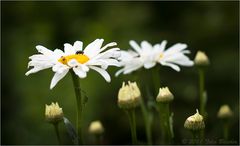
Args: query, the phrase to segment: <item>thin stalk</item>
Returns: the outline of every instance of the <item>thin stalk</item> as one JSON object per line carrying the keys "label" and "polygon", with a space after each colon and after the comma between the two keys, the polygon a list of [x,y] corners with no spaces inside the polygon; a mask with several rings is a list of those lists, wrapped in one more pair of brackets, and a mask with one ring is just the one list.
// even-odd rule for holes
{"label": "thin stalk", "polygon": [[135,114],[135,110],[133,109],[131,110],[127,110],[126,112],[129,119],[130,127],[131,130],[132,144],[136,145],[137,144],[137,140],[136,127]]}
{"label": "thin stalk", "polygon": [[144,120],[145,125],[145,129],[147,140],[147,144],[150,145],[152,144],[152,137],[151,128],[151,124],[150,120],[148,116],[148,112],[145,106],[143,99],[141,97],[141,100],[140,105]]}
{"label": "thin stalk", "polygon": [[140,78],[139,79],[140,84],[141,82],[140,87],[141,85],[141,90],[146,92],[141,93],[143,94],[142,95],[140,105],[144,120],[146,136],[147,140],[147,144],[150,145],[152,144],[152,130],[151,132],[152,128],[151,128],[152,126],[152,122],[150,112],[146,106],[144,102],[143,96],[144,98],[144,96],[148,97],[148,101],[151,97],[150,95],[149,97],[149,88],[147,88],[147,86],[149,83],[149,79],[146,77],[149,77],[149,75],[146,75],[143,69],[142,71],[141,69],[139,77],[142,77]]}
{"label": "thin stalk", "polygon": [[199,70],[199,91],[200,105],[200,114],[204,116],[205,118],[205,106],[204,91],[204,71],[201,67]]}
{"label": "thin stalk", "polygon": [[56,134],[59,146],[61,143],[60,136],[59,132],[58,123],[54,124],[53,124]]}
{"label": "thin stalk", "polygon": [[[206,118],[205,103],[206,105],[205,101],[206,103],[205,99],[206,101],[204,94],[205,87],[204,86],[205,82],[204,84],[205,80],[204,70],[203,68],[199,68],[199,89],[200,105],[200,114],[205,118]],[[204,130],[201,130],[200,135],[200,139],[204,139],[205,135],[204,137],[205,133],[204,135]]]}
{"label": "thin stalk", "polygon": [[201,135],[199,130],[196,131],[192,130],[191,131],[193,138],[193,143],[191,144],[200,144],[201,143],[199,138],[200,136],[198,135]]}
{"label": "thin stalk", "polygon": [[159,67],[157,66],[153,69],[152,70],[152,80],[154,87],[154,96],[157,96],[160,86],[160,80]]}
{"label": "thin stalk", "polygon": [[172,142],[171,128],[170,125],[170,116],[169,103],[160,103],[159,106],[160,115],[161,125],[160,123],[163,134],[163,139],[165,144],[171,144]]}
{"label": "thin stalk", "polygon": [[228,140],[229,134],[229,127],[227,122],[224,123],[223,131],[223,135],[225,140]]}
{"label": "thin stalk", "polygon": [[75,93],[76,97],[77,105],[77,120],[76,125],[77,129],[77,133],[79,137],[78,140],[78,144],[83,144],[82,128],[82,123],[83,107],[83,100],[81,96],[81,91],[79,78],[72,70],[70,71],[71,73],[74,86]]}

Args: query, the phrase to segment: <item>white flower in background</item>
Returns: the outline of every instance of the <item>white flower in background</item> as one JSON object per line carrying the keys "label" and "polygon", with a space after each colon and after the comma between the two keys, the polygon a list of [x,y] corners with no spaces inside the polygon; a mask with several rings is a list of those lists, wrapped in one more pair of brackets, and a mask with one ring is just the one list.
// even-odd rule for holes
{"label": "white flower in background", "polygon": [[177,71],[181,71],[180,70],[179,64],[181,66],[192,66],[194,62],[190,60],[185,54],[191,53],[189,52],[191,51],[187,50],[186,51],[187,46],[186,44],[178,43],[165,50],[167,42],[168,41],[162,41],[162,43],[161,44],[157,44],[153,46],[148,42],[146,41],[142,41],[140,47],[135,41],[131,40],[129,43],[135,51],[135,52],[130,53],[126,51],[121,51],[122,54],[128,54],[129,56],[132,55],[131,57],[128,57],[128,59],[132,58],[132,60],[126,61],[125,61],[123,57],[121,59],[120,57],[121,65],[124,67],[115,74],[118,75],[123,72],[123,74],[131,73],[131,72],[143,67],[146,69],[149,69],[153,67],[158,63],[164,66],[168,66],[172,68]]}
{"label": "white flower in background", "polygon": [[107,82],[111,81],[110,75],[105,70],[110,66],[118,66],[120,65],[117,59],[120,55],[119,48],[112,48],[106,51],[105,51],[108,47],[112,47],[118,44],[114,42],[108,44],[103,47],[102,46],[104,39],[97,39],[91,43],[83,50],[83,43],[80,41],[76,41],[73,45],[66,43],[64,45],[64,53],[62,50],[56,49],[53,51],[39,45],[36,48],[40,54],[33,55],[28,58],[32,60],[28,63],[28,67],[32,66],[33,68],[26,73],[27,77],[30,74],[35,73],[39,71],[44,69],[51,68],[55,74],[52,79],[51,83],[50,88],[51,89],[67,74],[70,69],[73,69],[74,73],[81,78],[85,78],[89,69],[93,69],[102,75]]}

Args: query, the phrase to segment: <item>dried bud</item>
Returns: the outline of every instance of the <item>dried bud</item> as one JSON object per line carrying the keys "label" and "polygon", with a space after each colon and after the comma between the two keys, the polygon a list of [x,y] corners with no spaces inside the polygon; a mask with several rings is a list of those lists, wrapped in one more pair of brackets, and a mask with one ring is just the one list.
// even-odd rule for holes
{"label": "dried bud", "polygon": [[163,87],[165,88],[159,88],[159,92],[157,97],[156,100],[158,102],[163,102],[161,103],[166,102],[171,102],[174,98],[173,94],[170,92],[168,87]]}
{"label": "dried bud", "polygon": [[99,121],[95,121],[91,122],[91,123],[89,127],[89,133],[99,135],[103,133],[104,131],[104,129],[101,122]]}
{"label": "dried bud", "polygon": [[228,105],[222,105],[219,110],[218,114],[218,118],[224,119],[231,118],[233,115],[233,113]]}
{"label": "dried bud", "polygon": [[125,86],[125,82],[123,82],[122,86],[119,91],[118,96],[118,103],[119,107],[125,109],[129,109],[134,108],[139,105],[140,101],[141,95],[140,91],[136,83],[137,82],[130,83],[132,82],[128,82],[127,86],[126,84]]}
{"label": "dried bud", "polygon": [[209,60],[207,56],[204,52],[200,51],[198,51],[195,57],[194,62],[196,66],[208,66],[210,64]]}
{"label": "dried bud", "polygon": [[204,119],[203,121],[203,116],[199,114],[198,110],[197,109],[197,113],[187,118],[184,124],[184,127],[190,130],[200,130],[205,128]]}
{"label": "dried bud", "polygon": [[62,108],[60,108],[57,102],[55,103],[50,104],[52,105],[46,105],[45,112],[45,118],[48,122],[52,123],[56,123],[62,120],[63,118],[63,113]]}

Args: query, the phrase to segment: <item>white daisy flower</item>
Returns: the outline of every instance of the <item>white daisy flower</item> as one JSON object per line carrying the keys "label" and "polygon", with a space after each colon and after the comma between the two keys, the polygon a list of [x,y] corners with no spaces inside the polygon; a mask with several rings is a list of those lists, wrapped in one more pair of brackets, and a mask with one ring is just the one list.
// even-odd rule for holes
{"label": "white daisy flower", "polygon": [[102,46],[104,39],[97,39],[91,43],[83,50],[83,43],[80,41],[76,41],[73,45],[66,43],[64,45],[64,53],[62,50],[56,49],[53,51],[39,45],[36,48],[40,54],[33,55],[28,58],[32,60],[28,63],[28,67],[32,66],[33,68],[28,71],[25,75],[27,75],[38,72],[38,71],[49,68],[52,68],[53,72],[55,72],[51,82],[50,89],[51,89],[67,74],[70,69],[73,69],[74,73],[80,77],[78,78],[85,78],[89,69],[93,69],[102,75],[107,82],[111,81],[110,75],[107,73],[106,69],[110,66],[118,66],[120,65],[117,59],[120,55],[119,48],[112,48],[106,51],[105,51],[108,47],[112,47],[118,44],[114,42],[108,44],[103,47]]}
{"label": "white daisy flower", "polygon": [[[116,74],[116,76],[120,74],[120,73],[127,74],[140,68],[143,67],[146,69],[149,69],[153,67],[158,63],[164,66],[168,66],[172,68],[177,71],[181,71],[179,65],[184,66],[192,66],[194,62],[190,60],[185,54],[191,53],[189,52],[191,51],[187,50],[186,51],[187,46],[186,44],[178,43],[169,48],[165,50],[167,42],[168,41],[162,41],[162,43],[161,44],[157,44],[153,46],[148,42],[146,41],[142,41],[140,47],[135,41],[131,40],[129,43],[135,51],[131,51],[131,53],[128,51],[121,51],[121,55],[122,57],[120,59],[121,65],[123,68],[119,70]],[[127,62],[123,57],[123,56],[127,56]]]}

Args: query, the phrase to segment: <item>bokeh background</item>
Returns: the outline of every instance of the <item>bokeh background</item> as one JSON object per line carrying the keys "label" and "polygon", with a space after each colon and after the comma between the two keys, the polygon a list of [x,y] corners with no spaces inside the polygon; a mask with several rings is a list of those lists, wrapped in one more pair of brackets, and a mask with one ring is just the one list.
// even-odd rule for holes
{"label": "bokeh background", "polygon": [[[234,117],[231,121],[230,140],[239,143],[239,22],[239,2],[111,2],[6,2],[1,2],[1,77],[2,81],[1,88],[1,144],[57,144],[56,138],[53,127],[44,121],[45,104],[57,101],[63,109],[66,116],[75,124],[75,109],[76,103],[70,75],[61,80],[53,90],[49,89],[51,79],[53,75],[51,69],[45,70],[27,77],[24,75],[27,70],[28,57],[36,53],[35,46],[39,44],[51,49],[59,48],[63,49],[63,43],[73,43],[77,40],[82,40],[86,45],[97,38],[104,38],[106,43],[114,41],[118,42],[118,46],[123,49],[129,49],[129,40],[133,39],[137,41],[147,40],[151,43],[158,43],[165,39],[169,41],[168,46],[180,42],[188,44],[188,49],[192,51],[189,58],[193,59],[198,49],[205,51],[210,58],[211,64],[206,73],[206,87],[208,94],[207,110],[208,114],[206,133],[206,137],[210,140],[216,141],[222,137],[222,126],[217,117],[218,108],[223,104],[228,104],[234,112]],[[101,120],[105,128],[104,144],[130,144],[131,140],[128,120],[125,114],[117,105],[117,95],[123,81],[134,81],[137,74],[131,75],[122,75],[116,78],[114,74],[118,69],[113,67],[108,69],[112,77],[112,83],[107,83],[97,72],[89,71],[87,78],[81,80],[81,85],[88,98],[84,116],[84,136],[87,143],[92,144],[91,137],[86,130],[91,120]],[[175,143],[180,145],[184,138],[189,138],[190,134],[183,126],[185,119],[194,113],[198,105],[198,78],[196,68],[182,67],[181,72],[177,72],[167,67],[161,67],[160,77],[162,86],[168,86],[176,97],[171,106],[174,116]],[[141,141],[145,141],[143,119],[139,108],[137,114],[137,120],[138,136]],[[159,142],[160,133],[158,113],[154,113],[153,138],[155,144]],[[63,124],[60,125],[61,136],[64,137],[65,144],[72,144]]]}

